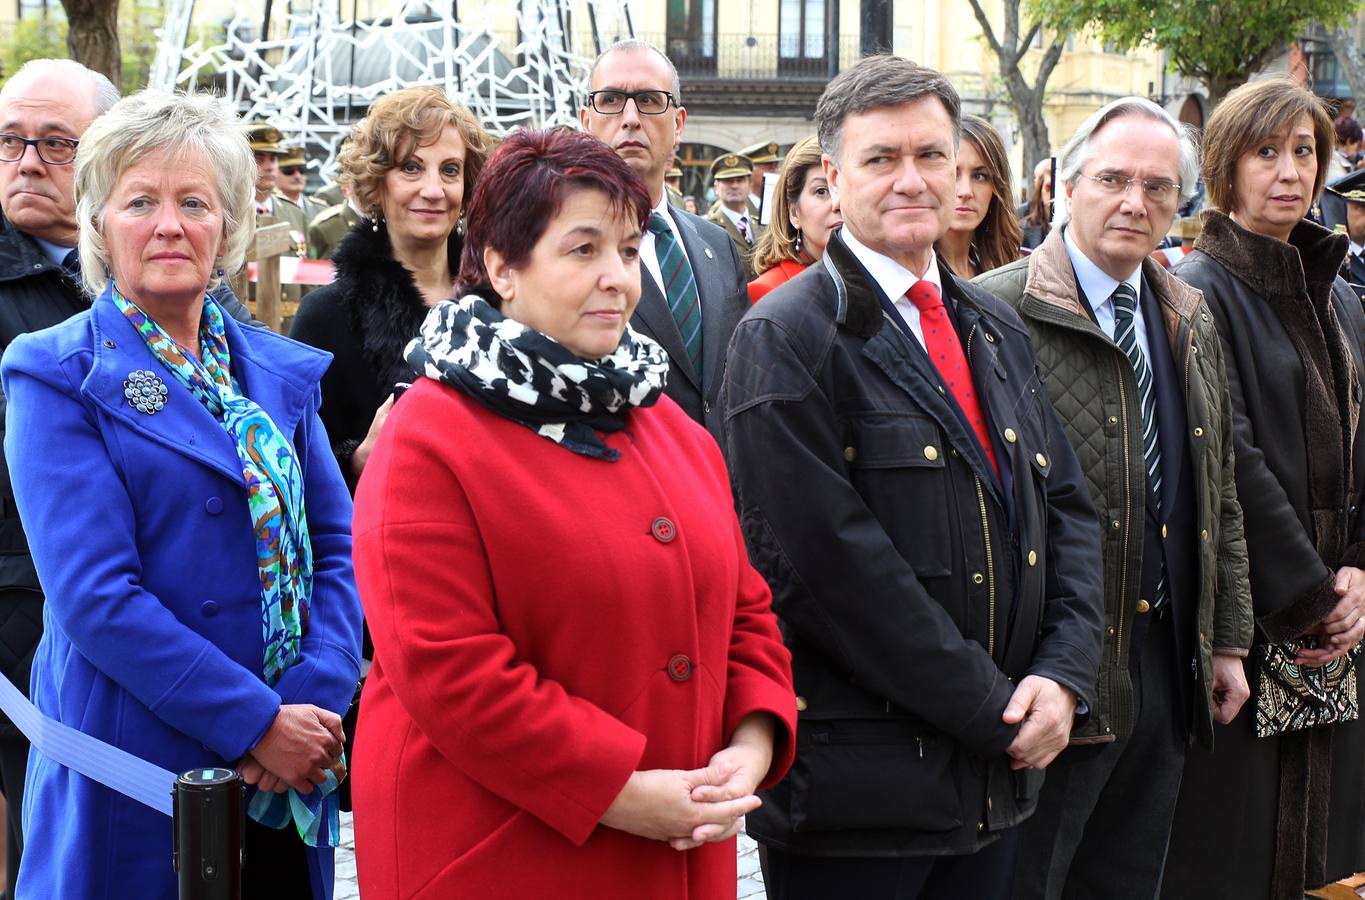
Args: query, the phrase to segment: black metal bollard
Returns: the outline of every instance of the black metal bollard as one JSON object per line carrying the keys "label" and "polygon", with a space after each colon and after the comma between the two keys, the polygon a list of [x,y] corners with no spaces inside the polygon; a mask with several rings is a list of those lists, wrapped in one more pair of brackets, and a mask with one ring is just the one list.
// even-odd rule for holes
{"label": "black metal bollard", "polygon": [[238,772],[229,769],[209,768],[187,771],[176,780],[174,795],[174,864],[178,874],[179,900],[241,900],[243,851],[245,824],[245,786]]}

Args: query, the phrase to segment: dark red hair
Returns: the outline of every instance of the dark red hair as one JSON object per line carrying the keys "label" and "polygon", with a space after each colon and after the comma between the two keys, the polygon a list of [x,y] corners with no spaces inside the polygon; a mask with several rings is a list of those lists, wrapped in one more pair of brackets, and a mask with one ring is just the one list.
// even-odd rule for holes
{"label": "dark red hair", "polygon": [[603,192],[613,210],[622,213],[645,229],[651,209],[648,193],[633,170],[605,144],[589,134],[564,128],[542,130],[520,129],[508,136],[484,165],[466,212],[466,232],[455,290],[456,297],[475,292],[496,305],[499,296],[493,291],[483,260],[486,247],[496,250],[514,269],[524,264],[571,192],[587,189]]}

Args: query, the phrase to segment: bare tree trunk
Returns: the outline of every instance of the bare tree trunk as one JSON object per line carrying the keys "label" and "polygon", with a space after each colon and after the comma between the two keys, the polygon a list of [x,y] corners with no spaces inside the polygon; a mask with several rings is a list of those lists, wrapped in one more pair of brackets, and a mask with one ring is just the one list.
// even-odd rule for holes
{"label": "bare tree trunk", "polygon": [[71,58],[107,76],[118,88],[122,89],[121,54],[117,30],[118,0],[61,0],[68,22],[67,44]]}
{"label": "bare tree trunk", "polygon": [[1027,184],[1037,163],[1051,154],[1049,131],[1043,113],[1046,85],[1064,49],[1064,40],[1058,35],[1044,53],[1031,86],[1025,78],[1019,66],[1041,28],[1036,22],[1029,26],[1025,34],[1020,35],[1020,14],[1021,0],[1004,0],[1002,5],[1005,19],[1002,36],[998,37],[979,0],[970,0],[973,11],[988,43],[997,57],[1001,77],[1005,83],[1009,107],[1016,116],[1023,141],[1023,166],[1019,176],[1022,183]]}
{"label": "bare tree trunk", "polygon": [[1357,105],[1356,117],[1360,118],[1365,107],[1365,61],[1359,44],[1356,40],[1353,27],[1354,22],[1328,31],[1328,40],[1340,67],[1345,76]]}

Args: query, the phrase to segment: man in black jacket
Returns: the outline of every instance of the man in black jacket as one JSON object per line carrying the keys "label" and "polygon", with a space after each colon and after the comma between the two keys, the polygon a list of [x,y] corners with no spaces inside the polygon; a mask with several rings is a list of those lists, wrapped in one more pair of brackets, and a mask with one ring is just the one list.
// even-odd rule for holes
{"label": "man in black jacket", "polygon": [[[79,284],[73,162],[76,144],[93,119],[118,101],[118,91],[107,78],[71,60],[35,60],[20,68],[0,91],[0,353],[20,334],[56,324],[89,306]],[[14,501],[7,467],[0,463],[0,671],[27,695],[32,656],[42,633],[43,597]],[[22,848],[20,813],[29,743],[6,716],[0,715],[0,789],[7,800],[8,824],[7,869],[9,897],[13,897]]]}
{"label": "man in black jacket", "polygon": [[932,251],[951,215],[959,115],[958,95],[942,74],[896,57],[864,58],[829,84],[815,112],[826,174],[839,196],[845,226],[832,237],[821,262],[767,296],[737,327],[730,347],[723,398],[732,474],[748,549],[769,582],[792,654],[801,724],[793,771],[748,818],[748,832],[768,848],[768,889],[771,900],[806,898],[1008,898],[1016,828],[1034,809],[1042,771],[1065,745],[1075,716],[1091,704],[1101,642],[1101,584],[1095,515],[1075,457],[1037,375],[1032,345],[1018,316],[992,295],[954,277]]}

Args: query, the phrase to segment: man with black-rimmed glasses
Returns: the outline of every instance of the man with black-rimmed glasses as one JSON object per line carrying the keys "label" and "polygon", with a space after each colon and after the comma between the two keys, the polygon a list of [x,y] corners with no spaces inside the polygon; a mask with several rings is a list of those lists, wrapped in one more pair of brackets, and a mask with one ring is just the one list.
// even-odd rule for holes
{"label": "man with black-rimmed glasses", "polygon": [[642,296],[630,325],[659,342],[670,355],[670,368],[666,393],[724,446],[718,396],[726,349],[735,326],[748,307],[744,269],[732,241],[723,229],[667,203],[664,178],[672,162],[686,120],[676,68],[661,51],[644,41],[628,40],[613,44],[595,60],[590,77],[591,92],[579,115],[583,128],[609,145],[640,177],[654,204],[650,224],[641,242]]}

